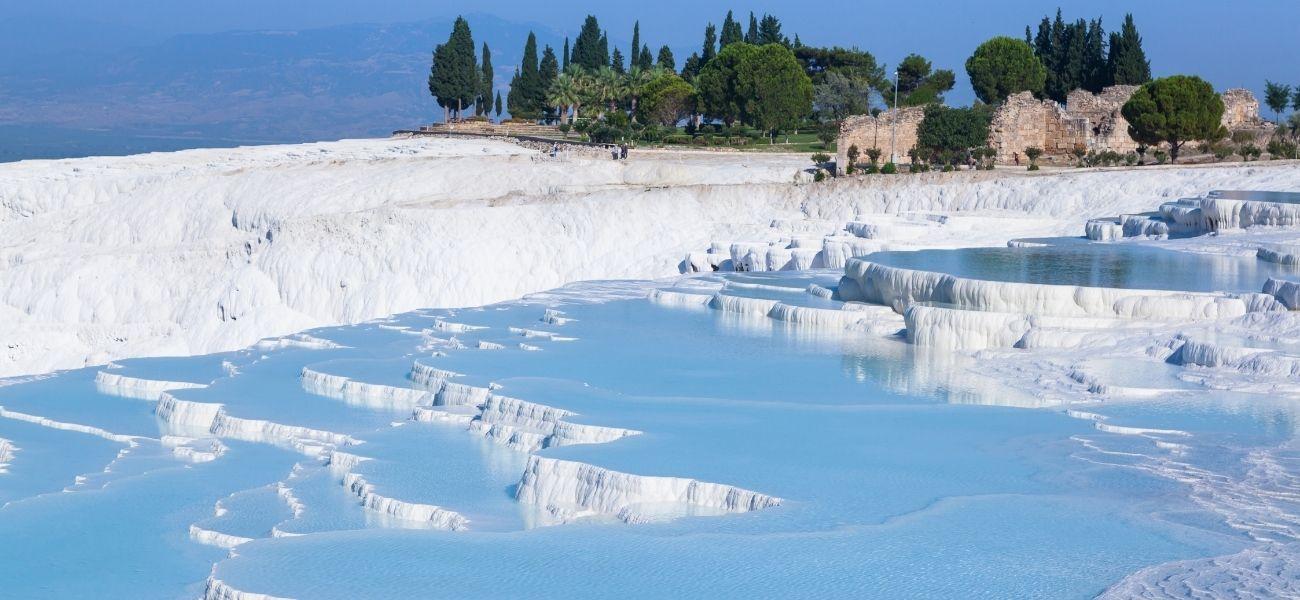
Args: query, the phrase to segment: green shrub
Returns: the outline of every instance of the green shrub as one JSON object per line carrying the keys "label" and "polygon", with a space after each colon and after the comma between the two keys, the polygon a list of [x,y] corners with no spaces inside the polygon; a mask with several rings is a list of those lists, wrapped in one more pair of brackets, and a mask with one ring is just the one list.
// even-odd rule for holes
{"label": "green shrub", "polygon": [[1039,166],[1035,163],[1031,163],[1027,168],[1028,171],[1037,171],[1039,170]]}
{"label": "green shrub", "polygon": [[829,162],[831,158],[830,156],[824,153],[816,153],[811,156],[812,162],[816,164],[823,164]]}
{"label": "green shrub", "polygon": [[1153,156],[1158,164],[1164,164],[1169,157],[1168,153],[1160,149],[1158,149],[1153,152]]}
{"label": "green shrub", "polygon": [[1138,160],[1138,155],[1134,152],[1128,152],[1124,157],[1124,161],[1126,165],[1131,166],[1137,164]]}
{"label": "green shrub", "polygon": [[1273,159],[1290,158],[1295,158],[1297,150],[1297,143],[1275,138],[1268,143],[1267,150],[1270,155]]}
{"label": "green shrub", "polygon": [[826,172],[820,169],[818,169],[814,174],[814,182],[823,182],[826,178]]}
{"label": "green shrub", "polygon": [[898,173],[896,165],[892,162],[886,162],[880,171],[883,174],[890,175]]}

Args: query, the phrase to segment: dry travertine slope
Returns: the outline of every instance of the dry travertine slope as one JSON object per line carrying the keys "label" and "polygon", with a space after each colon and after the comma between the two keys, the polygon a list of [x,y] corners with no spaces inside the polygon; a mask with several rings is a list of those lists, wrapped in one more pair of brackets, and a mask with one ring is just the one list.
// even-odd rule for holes
{"label": "dry travertine slope", "polygon": [[1246,167],[968,179],[945,177],[796,184],[808,159],[799,155],[636,152],[628,162],[574,158],[556,160],[502,141],[424,139],[350,141],[19,163],[0,166],[0,376],[36,373],[134,356],[196,354],[242,347],[261,338],[328,324],[354,322],[421,307],[480,305],[587,279],[662,277],[675,274],[683,256],[716,240],[760,241],[771,237],[773,220],[849,220],[860,214],[924,210],[1020,219],[1021,227],[993,227],[952,233],[967,245],[1004,243],[1012,235],[1078,233],[1087,217],[1150,209],[1158,199],[1226,188],[1295,189],[1300,183],[1294,168]]}

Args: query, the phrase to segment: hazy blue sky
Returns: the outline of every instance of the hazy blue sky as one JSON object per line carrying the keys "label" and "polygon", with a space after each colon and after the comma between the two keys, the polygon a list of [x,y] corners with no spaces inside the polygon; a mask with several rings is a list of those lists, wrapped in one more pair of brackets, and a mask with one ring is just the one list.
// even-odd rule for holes
{"label": "hazy blue sky", "polygon": [[[807,43],[858,45],[890,63],[915,50],[958,72],[964,59],[979,41],[996,34],[1022,35],[1024,26],[1055,10],[1059,2],[1000,0],[981,2],[933,0],[924,4],[826,0],[820,2],[756,1],[743,5],[695,0],[621,1],[607,3],[517,0],[464,4],[423,0],[225,0],[218,2],[163,0],[45,0],[38,2],[3,1],[9,16],[72,17],[100,20],[159,35],[211,32],[233,29],[304,28],[358,22],[392,22],[478,12],[523,22],[530,21],[564,32],[575,32],[585,13],[594,12],[616,40],[629,38],[631,23],[639,18],[646,40],[683,48],[698,44],[705,21],[719,22],[727,9],[778,14],[789,33],[799,33]],[[1295,0],[1149,0],[1141,2],[1105,0],[1067,3],[1066,18],[1102,16],[1108,28],[1114,28],[1127,10],[1135,14],[1157,73],[1198,72],[1210,78],[1221,88],[1238,86],[1259,87],[1263,77],[1300,81],[1300,3]]]}
{"label": "hazy blue sky", "polygon": [[[464,13],[485,13],[520,22],[531,22],[564,32],[575,32],[583,16],[592,11],[610,31],[613,41],[627,44],[633,19],[640,19],[644,38],[654,45],[667,44],[682,52],[698,44],[706,21],[719,22],[727,9],[774,13],[782,19],[787,33],[799,33],[806,43],[855,45],[875,53],[882,61],[892,64],[913,50],[960,74],[965,57],[982,40],[995,34],[1022,35],[1025,26],[1054,11],[1060,3],[1019,0],[900,2],[759,0],[742,5],[692,0],[588,2],[502,0],[478,3],[454,3],[423,0],[224,0],[215,3],[186,0],[0,0],[7,17],[75,17],[106,21],[137,29],[140,35],[213,32],[232,29],[303,28],[358,22],[398,22]],[[1162,0],[1067,2],[1066,18],[1103,16],[1108,30],[1116,27],[1127,10],[1135,14],[1156,74],[1191,72],[1206,76],[1219,88],[1243,86],[1258,90],[1266,77],[1300,84],[1300,0]],[[963,80],[952,100],[965,103],[972,96]]]}

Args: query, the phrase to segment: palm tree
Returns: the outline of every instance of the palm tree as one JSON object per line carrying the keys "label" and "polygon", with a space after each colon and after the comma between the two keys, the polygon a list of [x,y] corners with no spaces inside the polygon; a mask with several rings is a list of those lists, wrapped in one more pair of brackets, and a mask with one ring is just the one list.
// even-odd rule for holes
{"label": "palm tree", "polygon": [[594,99],[603,104],[607,105],[610,113],[616,110],[616,103],[625,96],[626,88],[622,75],[607,66],[602,66],[594,75],[591,89]]}
{"label": "palm tree", "polygon": [[625,78],[625,86],[627,95],[630,97],[631,107],[631,112],[634,120],[636,114],[638,102],[646,87],[649,83],[659,76],[662,70],[658,68],[644,69],[638,66],[632,68],[627,74]]}
{"label": "palm tree", "polygon": [[[547,102],[559,110],[561,117],[568,114],[568,123],[572,124],[577,112],[577,108],[581,103],[581,97],[578,79],[568,72],[557,75],[547,93]],[[573,113],[569,114],[569,109],[573,107]]]}

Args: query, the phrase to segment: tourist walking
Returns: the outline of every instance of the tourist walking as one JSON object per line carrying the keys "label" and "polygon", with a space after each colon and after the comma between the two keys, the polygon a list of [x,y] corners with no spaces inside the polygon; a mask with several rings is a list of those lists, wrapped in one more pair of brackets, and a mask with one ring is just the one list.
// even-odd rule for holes
{"label": "tourist walking", "polygon": [[613,160],[619,160],[619,149],[617,146],[611,145],[611,155]]}
{"label": "tourist walking", "polygon": [[628,153],[628,145],[625,143],[620,146],[620,159],[626,160]]}

